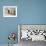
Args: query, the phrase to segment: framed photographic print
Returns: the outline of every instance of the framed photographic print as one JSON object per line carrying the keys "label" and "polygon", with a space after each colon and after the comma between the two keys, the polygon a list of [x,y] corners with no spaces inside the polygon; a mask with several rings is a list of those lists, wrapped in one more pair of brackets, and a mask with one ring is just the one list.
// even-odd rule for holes
{"label": "framed photographic print", "polygon": [[17,17],[17,6],[3,6],[3,17]]}

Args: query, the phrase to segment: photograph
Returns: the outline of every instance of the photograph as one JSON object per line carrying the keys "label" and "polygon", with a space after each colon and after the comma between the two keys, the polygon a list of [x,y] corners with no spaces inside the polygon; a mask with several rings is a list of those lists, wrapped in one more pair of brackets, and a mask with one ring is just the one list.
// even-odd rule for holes
{"label": "photograph", "polygon": [[17,6],[3,6],[3,17],[17,17]]}

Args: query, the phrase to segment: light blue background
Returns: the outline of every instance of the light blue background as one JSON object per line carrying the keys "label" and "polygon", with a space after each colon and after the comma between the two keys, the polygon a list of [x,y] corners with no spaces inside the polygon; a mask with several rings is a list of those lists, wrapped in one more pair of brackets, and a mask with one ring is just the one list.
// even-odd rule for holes
{"label": "light blue background", "polygon": [[[12,32],[16,32],[17,35],[18,31],[17,25],[20,24],[46,24],[46,0],[0,0],[0,44],[7,44],[8,43],[8,39],[7,38],[9,33]],[[8,17],[10,18],[4,18],[3,15],[3,6],[7,6],[5,5],[10,6],[8,5],[12,6],[13,6],[13,5],[18,7],[17,10],[17,15],[18,17],[17,18],[13,17],[15,18],[10,17],[12,18]],[[17,39],[18,39],[17,37],[16,42],[17,43],[18,43]]]}

